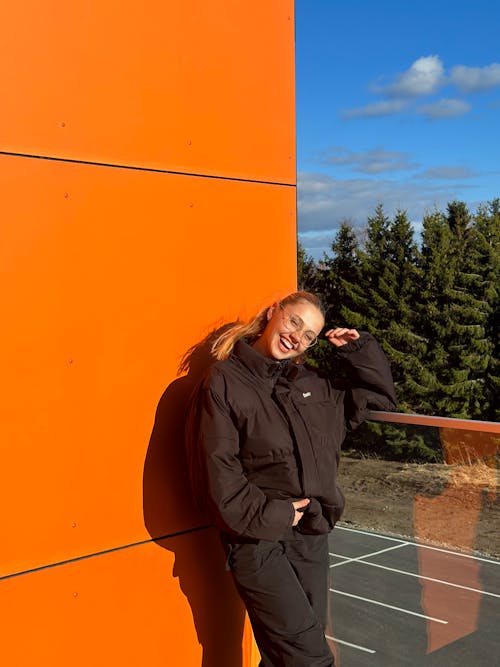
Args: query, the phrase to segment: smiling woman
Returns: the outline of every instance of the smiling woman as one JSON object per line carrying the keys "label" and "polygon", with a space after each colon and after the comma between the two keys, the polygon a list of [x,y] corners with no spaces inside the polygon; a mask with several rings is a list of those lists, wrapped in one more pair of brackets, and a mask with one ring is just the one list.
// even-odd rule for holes
{"label": "smiling woman", "polygon": [[267,326],[254,343],[254,347],[262,354],[267,357],[277,359],[290,359],[296,357],[316,343],[319,334],[324,325],[324,316],[318,299],[311,299],[310,294],[304,293],[302,297],[295,299],[295,294],[282,301],[266,310]]}
{"label": "smiling woman", "polygon": [[[245,338],[265,356],[277,359],[297,357],[309,347],[313,345],[324,324],[324,310],[320,299],[313,294],[303,291],[291,294],[269,307],[265,308],[258,313],[248,322],[239,322],[225,330],[223,334],[216,339],[212,347],[212,351],[216,359],[220,361],[228,358],[232,351],[236,342],[240,339]],[[280,340],[279,328],[283,335]],[[305,317],[305,323],[301,316]]]}
{"label": "smiling woman", "polygon": [[220,529],[235,584],[247,608],[262,659],[260,667],[331,667],[335,662],[325,638],[327,607],[328,535],[342,514],[344,498],[336,482],[340,447],[348,429],[354,429],[372,409],[393,410],[396,401],[388,361],[372,335],[347,328],[330,329],[324,334],[348,371],[349,382],[327,377],[303,363],[307,349],[314,345],[324,326],[324,315],[320,299],[307,292],[296,292],[258,313],[251,321],[230,326],[216,340],[211,350],[217,359],[193,396],[186,426],[186,441],[193,492],[212,523]]}

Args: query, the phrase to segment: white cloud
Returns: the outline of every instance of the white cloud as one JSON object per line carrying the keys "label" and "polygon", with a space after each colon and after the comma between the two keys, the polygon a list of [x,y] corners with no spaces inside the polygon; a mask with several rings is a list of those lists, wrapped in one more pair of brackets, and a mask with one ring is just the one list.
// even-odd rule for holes
{"label": "white cloud", "polygon": [[500,63],[493,63],[483,67],[471,67],[459,65],[452,68],[450,76],[450,81],[460,90],[464,92],[474,92],[486,90],[500,85]]}
{"label": "white cloud", "polygon": [[449,118],[460,116],[469,112],[471,108],[470,104],[464,100],[451,98],[438,100],[416,108],[412,104],[412,100],[434,95],[444,86],[454,86],[459,92],[464,94],[487,90],[496,87],[500,87],[500,63],[492,63],[483,67],[471,67],[464,65],[453,66],[447,76],[440,57],[436,55],[418,57],[407,70],[395,76],[392,82],[385,84],[373,84],[370,91],[380,94],[387,99],[382,99],[363,106],[344,109],[341,113],[343,119],[372,118],[394,115],[406,110],[412,111],[424,116],[428,119]]}
{"label": "white cloud", "polygon": [[347,119],[352,118],[375,117],[380,117],[392,115],[401,112],[407,105],[406,101],[399,100],[384,100],[361,107],[354,108],[343,110],[341,116]]}
{"label": "white cloud", "polygon": [[443,98],[435,102],[417,107],[417,113],[425,116],[428,120],[432,120],[456,117],[464,115],[471,110],[471,106],[469,103],[462,100],[451,98]]}
{"label": "white cloud", "polygon": [[327,164],[350,167],[355,171],[366,174],[376,174],[414,169],[419,165],[410,162],[407,154],[403,152],[393,151],[388,151],[379,147],[363,152],[356,153],[342,146],[338,146],[327,150],[323,155],[321,161]]}
{"label": "white cloud", "polygon": [[464,166],[450,166],[442,165],[444,166],[426,169],[425,171],[418,175],[418,178],[430,180],[455,180],[473,178],[479,176],[471,169]]}
{"label": "white cloud", "polygon": [[398,75],[393,83],[386,86],[373,86],[374,90],[384,93],[391,96],[404,97],[417,97],[432,94],[444,83],[444,68],[441,59],[435,55],[418,58],[408,70]]}
{"label": "white cloud", "polygon": [[429,181],[396,181],[387,179],[379,180],[367,178],[339,180],[328,175],[302,172],[298,176],[298,228],[301,235],[308,233],[331,233],[332,237],[342,220],[349,219],[356,225],[365,225],[368,217],[372,214],[378,203],[382,202],[387,214],[391,216],[400,208],[407,211],[410,220],[421,221],[426,210],[431,210],[436,206],[444,209],[447,203],[460,195],[453,183],[437,185]]}

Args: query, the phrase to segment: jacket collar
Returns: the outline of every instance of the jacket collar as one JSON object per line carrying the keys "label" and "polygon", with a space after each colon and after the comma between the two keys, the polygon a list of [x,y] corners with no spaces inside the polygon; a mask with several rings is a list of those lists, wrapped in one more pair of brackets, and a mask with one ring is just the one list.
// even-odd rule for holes
{"label": "jacket collar", "polygon": [[231,355],[236,358],[253,374],[264,379],[275,378],[282,375],[286,375],[296,367],[289,359],[281,360],[277,360],[266,357],[252,347],[246,339],[241,339],[236,342]]}

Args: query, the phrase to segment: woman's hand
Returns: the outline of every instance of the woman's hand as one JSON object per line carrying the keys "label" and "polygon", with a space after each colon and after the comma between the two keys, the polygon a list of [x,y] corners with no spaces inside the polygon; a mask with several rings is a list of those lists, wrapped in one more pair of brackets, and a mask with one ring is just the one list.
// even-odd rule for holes
{"label": "woman's hand", "polygon": [[332,344],[336,347],[339,347],[344,345],[351,341],[357,340],[360,336],[358,331],[355,329],[351,329],[338,327],[338,328],[328,330],[325,334],[325,336],[329,341]]}
{"label": "woman's hand", "polygon": [[309,505],[310,501],[309,499],[301,499],[303,500],[296,501],[292,503],[295,513],[294,519],[292,525],[292,526],[296,526],[299,522],[302,517],[306,507]]}

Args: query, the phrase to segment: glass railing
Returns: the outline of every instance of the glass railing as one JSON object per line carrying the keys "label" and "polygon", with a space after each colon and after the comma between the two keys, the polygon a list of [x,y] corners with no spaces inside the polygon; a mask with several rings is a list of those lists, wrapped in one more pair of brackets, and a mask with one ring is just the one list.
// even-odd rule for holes
{"label": "glass railing", "polygon": [[[465,664],[480,667],[498,664],[500,652],[500,507],[497,494],[499,477],[500,423],[376,412],[359,436],[371,445],[364,451],[348,449],[341,462],[340,483],[346,497],[346,511],[330,538],[330,627],[328,631],[339,667],[386,667]],[[425,463],[404,462],[419,457],[427,459]],[[391,449],[398,460],[384,460]]]}

